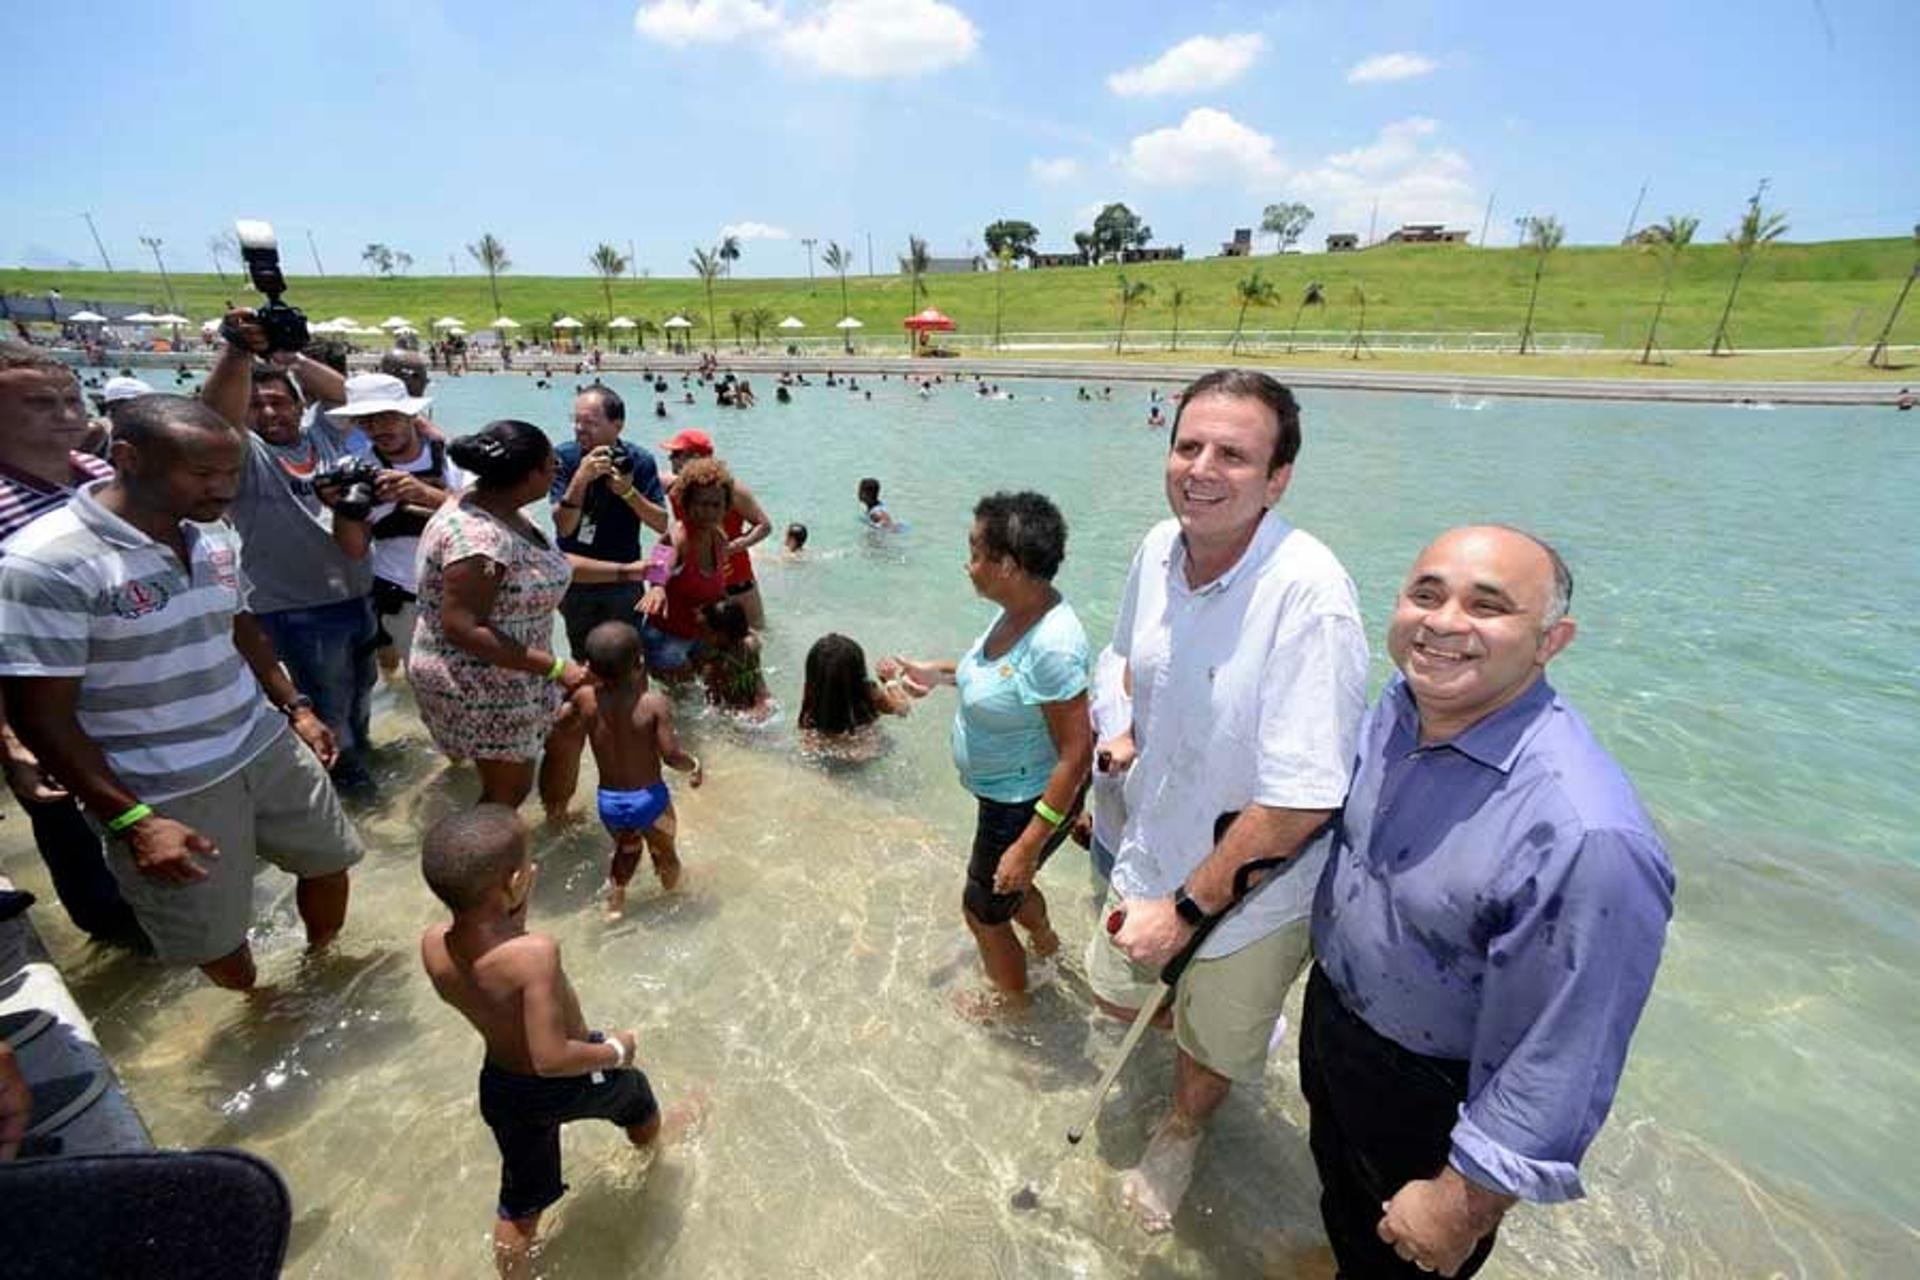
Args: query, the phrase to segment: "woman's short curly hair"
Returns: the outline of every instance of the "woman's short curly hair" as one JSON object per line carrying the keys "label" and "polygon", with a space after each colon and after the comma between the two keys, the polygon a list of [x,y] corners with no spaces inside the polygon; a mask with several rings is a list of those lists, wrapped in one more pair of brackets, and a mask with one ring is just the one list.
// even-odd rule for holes
{"label": "woman's short curly hair", "polygon": [[980,499],[973,512],[985,553],[992,558],[1011,558],[1023,572],[1051,582],[1064,558],[1067,540],[1067,524],[1059,510],[1046,496],[1036,492],[1027,491],[1015,493],[999,492]]}
{"label": "woman's short curly hair", "polygon": [[682,466],[677,474],[683,505],[695,489],[719,487],[730,507],[732,502],[735,481],[726,465],[717,458],[708,456],[693,459]]}

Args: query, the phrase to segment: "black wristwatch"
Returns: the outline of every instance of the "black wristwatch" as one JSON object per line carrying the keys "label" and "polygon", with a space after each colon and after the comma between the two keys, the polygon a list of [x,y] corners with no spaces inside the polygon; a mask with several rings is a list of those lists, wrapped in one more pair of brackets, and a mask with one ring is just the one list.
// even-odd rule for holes
{"label": "black wristwatch", "polygon": [[278,709],[290,719],[301,710],[311,710],[314,706],[313,699],[303,694],[297,694]]}
{"label": "black wristwatch", "polygon": [[1212,918],[1188,894],[1186,886],[1182,885],[1175,890],[1173,897],[1174,909],[1181,920],[1191,927],[1198,928]]}

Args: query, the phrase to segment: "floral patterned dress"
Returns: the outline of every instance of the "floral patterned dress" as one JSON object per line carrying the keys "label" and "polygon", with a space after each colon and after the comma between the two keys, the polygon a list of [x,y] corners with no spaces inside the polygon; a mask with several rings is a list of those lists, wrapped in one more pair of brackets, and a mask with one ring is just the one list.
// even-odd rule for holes
{"label": "floral patterned dress", "polygon": [[558,686],[542,676],[503,668],[458,649],[446,638],[441,622],[447,567],[476,556],[486,559],[498,585],[488,624],[498,633],[529,647],[549,648],[558,604],[570,582],[570,562],[536,532],[533,539],[465,498],[443,505],[422,531],[418,552],[418,613],[407,675],[422,717],[436,745],[450,756],[481,759],[531,760],[538,757],[562,695]]}

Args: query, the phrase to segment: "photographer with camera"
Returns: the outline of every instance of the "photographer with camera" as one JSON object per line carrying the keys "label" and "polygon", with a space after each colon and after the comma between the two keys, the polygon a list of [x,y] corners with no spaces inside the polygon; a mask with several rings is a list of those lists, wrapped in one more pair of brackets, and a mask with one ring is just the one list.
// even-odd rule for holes
{"label": "photographer with camera", "polygon": [[[558,468],[552,486],[553,519],[559,547],[574,563],[599,562],[613,567],[641,560],[642,525],[662,535],[667,529],[668,513],[656,462],[648,450],[620,439],[625,419],[624,402],[612,389],[598,384],[583,389],[573,403],[574,440],[557,448]],[[577,577],[560,604],[573,657],[583,661],[585,636],[597,624],[611,619],[632,623],[643,584],[616,582],[591,584]]]}
{"label": "photographer with camera", "polygon": [[228,519],[243,535],[243,568],[252,585],[251,607],[304,697],[333,733],[340,751],[331,773],[338,788],[365,795],[373,784],[365,761],[375,669],[369,515],[376,496],[371,467],[353,453],[344,423],[319,410],[303,417],[303,401],[335,406],[347,400],[345,380],[329,366],[300,354],[307,343],[305,316],[278,298],[284,288],[269,232],[260,235],[261,224],[242,224],[243,254],[255,285],[270,298],[266,307],[230,310],[220,329],[226,344],[200,394],[203,400],[231,422],[247,428],[248,456]]}
{"label": "photographer with camera", "polygon": [[419,427],[430,399],[413,393],[400,377],[371,372],[347,379],[345,405],[331,410],[328,416],[363,432],[368,442],[368,455],[343,461],[333,473],[315,479],[343,482],[343,494],[333,502],[335,515],[364,516],[372,539],[372,601],[378,630],[375,642],[377,663],[389,680],[396,679],[411,646],[416,614],[417,574],[415,559],[421,531],[449,495],[465,487],[471,477],[448,457],[444,438],[424,435]]}

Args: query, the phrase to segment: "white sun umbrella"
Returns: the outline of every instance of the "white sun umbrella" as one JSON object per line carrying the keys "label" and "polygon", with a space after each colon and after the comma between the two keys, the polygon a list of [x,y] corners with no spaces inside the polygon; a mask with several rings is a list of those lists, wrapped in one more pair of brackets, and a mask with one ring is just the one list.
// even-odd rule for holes
{"label": "white sun umbrella", "polygon": [[331,335],[343,332],[340,326],[334,321],[323,321],[310,326],[310,333],[326,335]]}
{"label": "white sun umbrella", "polygon": [[201,329],[203,333],[215,331],[219,329],[224,322],[222,318],[214,318],[202,322]]}
{"label": "white sun umbrella", "polygon": [[662,327],[666,329],[689,329],[693,327],[692,322],[677,314],[663,322]]}
{"label": "white sun umbrella", "polygon": [[121,319],[120,323],[145,325],[159,322],[159,317],[146,311],[139,311],[126,316]]}
{"label": "white sun umbrella", "polygon": [[192,323],[189,317],[170,312],[156,316],[154,322],[159,324],[180,325]]}
{"label": "white sun umbrella", "polygon": [[556,329],[576,329],[584,327],[580,321],[570,316],[563,316],[561,319],[554,321],[552,327]]}
{"label": "white sun umbrella", "polygon": [[387,331],[379,327],[365,326],[356,326],[341,332],[355,336],[385,336]]}
{"label": "white sun umbrella", "polygon": [[458,319],[450,316],[444,316],[432,322],[432,328],[441,330],[461,328],[463,323]]}
{"label": "white sun umbrella", "polygon": [[794,315],[790,315],[778,323],[778,328],[785,330],[797,330],[805,328],[805,322]]}
{"label": "white sun umbrella", "polygon": [[391,328],[389,331],[396,336],[403,335],[413,335],[418,333],[418,330],[410,324],[404,323],[396,327]]}
{"label": "white sun umbrella", "polygon": [[68,323],[87,324],[98,324],[107,322],[107,318],[103,315],[87,310],[81,310],[67,317]]}
{"label": "white sun umbrella", "polygon": [[636,322],[627,316],[618,316],[609,322],[608,329],[628,330],[637,328]]}
{"label": "white sun umbrella", "polygon": [[510,330],[522,327],[520,323],[507,316],[499,316],[488,326],[496,330]]}
{"label": "white sun umbrella", "polygon": [[850,330],[859,329],[864,327],[863,322],[853,317],[849,316],[836,323],[835,328],[843,330]]}
{"label": "white sun umbrella", "polygon": [[329,323],[343,330],[360,328],[359,322],[351,316],[342,315],[333,318]]}
{"label": "white sun umbrella", "polygon": [[402,329],[412,329],[411,323],[406,318],[395,315],[380,323],[380,328],[396,332]]}

